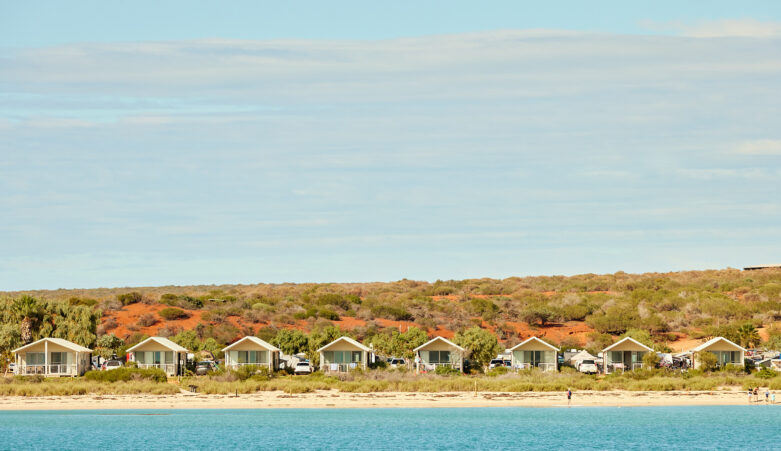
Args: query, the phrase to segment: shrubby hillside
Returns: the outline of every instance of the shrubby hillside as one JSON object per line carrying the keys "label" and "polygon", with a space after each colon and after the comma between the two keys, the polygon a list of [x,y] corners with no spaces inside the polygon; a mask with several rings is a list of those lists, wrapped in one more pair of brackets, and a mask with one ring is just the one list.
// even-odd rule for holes
{"label": "shrubby hillside", "polygon": [[433,283],[408,280],[387,283],[333,284],[277,284],[157,287],[39,291],[0,294],[0,352],[5,353],[26,341],[46,336],[62,337],[106,353],[118,352],[152,334],[167,336],[194,350],[207,349],[215,351],[244,335],[251,334],[276,343],[288,351],[305,351],[344,331],[389,354],[405,354],[411,345],[434,334],[463,337],[470,329],[479,328],[495,336],[501,346],[512,345],[534,334],[564,347],[587,347],[595,352],[626,333],[663,350],[681,348],[710,336],[721,335],[747,346],[781,348],[781,270],[742,271],[731,269],[667,273],[586,275],[437,281]]}

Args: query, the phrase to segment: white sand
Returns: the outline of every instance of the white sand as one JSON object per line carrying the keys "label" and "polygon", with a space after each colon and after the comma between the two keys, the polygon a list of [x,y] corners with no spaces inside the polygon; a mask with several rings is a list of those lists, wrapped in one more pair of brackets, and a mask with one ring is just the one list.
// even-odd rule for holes
{"label": "white sand", "polygon": [[[65,410],[88,409],[192,409],[217,408],[234,409],[257,408],[378,408],[411,407],[504,407],[512,406],[529,407],[566,407],[567,403],[565,392],[484,393],[461,392],[449,393],[343,393],[333,390],[302,394],[287,394],[278,391],[236,396],[225,395],[178,394],[174,395],[99,395],[32,397],[0,397],[0,410]],[[743,391],[731,390],[706,392],[673,391],[669,392],[588,391],[574,392],[571,406],[628,406],[693,405],[748,405],[747,395]]]}

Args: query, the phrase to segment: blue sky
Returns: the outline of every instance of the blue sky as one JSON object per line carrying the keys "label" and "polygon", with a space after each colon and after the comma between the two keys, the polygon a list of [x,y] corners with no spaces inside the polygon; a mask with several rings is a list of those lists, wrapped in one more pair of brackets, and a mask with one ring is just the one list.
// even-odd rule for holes
{"label": "blue sky", "polygon": [[133,8],[110,2],[81,2],[59,10],[44,2],[2,2],[0,18],[0,212],[0,290],[211,283],[364,281],[652,271],[733,267],[781,260],[781,116],[781,9],[776,2],[653,2],[653,7],[625,6],[621,2],[574,2],[545,7],[533,3],[493,2],[491,8],[458,2],[397,2],[391,9],[359,2],[296,2],[294,11],[277,4],[234,2],[231,8],[192,6],[192,2],[135,2]]}

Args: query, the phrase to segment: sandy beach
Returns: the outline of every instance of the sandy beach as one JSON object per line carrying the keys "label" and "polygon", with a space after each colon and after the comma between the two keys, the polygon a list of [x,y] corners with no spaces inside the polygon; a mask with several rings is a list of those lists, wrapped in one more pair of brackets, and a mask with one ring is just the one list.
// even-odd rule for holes
{"label": "sandy beach", "polygon": [[[265,392],[235,396],[191,394],[163,395],[94,395],[59,397],[0,397],[0,410],[64,410],[97,409],[254,409],[279,408],[405,408],[440,407],[444,408],[461,407],[562,407],[567,405],[566,394],[557,392],[487,393],[460,392],[446,393],[342,393],[334,390],[300,394],[288,394],[281,392]],[[728,390],[708,392],[680,391],[663,392],[591,391],[574,392],[572,406],[611,406],[616,407],[694,405],[748,405],[747,397],[743,391]],[[765,405],[761,402],[752,404]]]}

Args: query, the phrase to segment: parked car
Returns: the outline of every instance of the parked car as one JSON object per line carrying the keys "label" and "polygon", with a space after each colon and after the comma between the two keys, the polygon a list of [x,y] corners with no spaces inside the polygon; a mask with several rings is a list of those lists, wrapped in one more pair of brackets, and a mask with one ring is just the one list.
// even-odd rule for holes
{"label": "parked car", "polygon": [[597,366],[594,360],[583,360],[578,363],[577,370],[582,373],[589,374],[597,374],[598,370]]}
{"label": "parked car", "polygon": [[215,362],[206,360],[196,363],[195,374],[201,376],[205,375],[216,368]]}
{"label": "parked car", "polygon": [[405,359],[401,358],[391,358],[389,359],[388,360],[388,364],[390,368],[397,368],[406,366],[406,362]]}
{"label": "parked car", "polygon": [[494,368],[499,367],[505,366],[504,360],[500,359],[494,359],[490,361],[489,366],[489,370]]}
{"label": "parked car", "polygon": [[312,372],[312,368],[309,362],[307,361],[299,361],[296,365],[294,369],[294,374],[298,375],[307,374],[311,374]]}
{"label": "parked car", "polygon": [[123,364],[122,362],[118,360],[109,360],[105,362],[104,362],[101,368],[101,370],[112,370],[120,368],[124,365]]}

